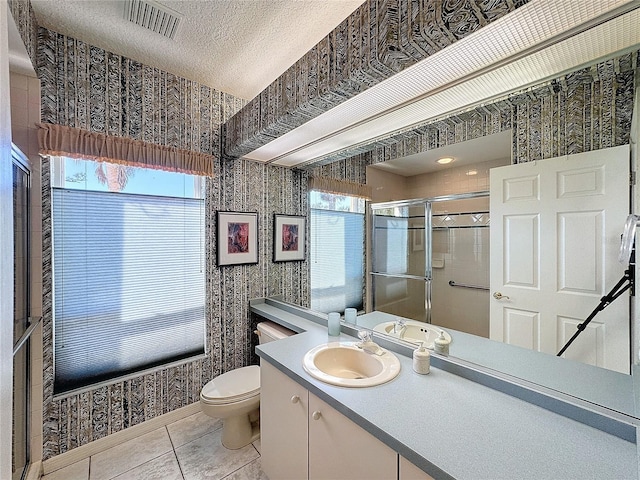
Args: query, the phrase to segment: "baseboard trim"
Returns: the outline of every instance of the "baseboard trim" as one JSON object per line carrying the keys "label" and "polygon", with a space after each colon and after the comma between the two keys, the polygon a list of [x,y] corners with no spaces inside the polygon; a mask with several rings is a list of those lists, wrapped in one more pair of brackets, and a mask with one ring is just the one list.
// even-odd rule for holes
{"label": "baseboard trim", "polygon": [[42,462],[42,468],[43,476],[65,467],[127,441],[145,434],[179,420],[199,412],[201,407],[198,401],[193,404],[186,406],[152,419],[81,446]]}

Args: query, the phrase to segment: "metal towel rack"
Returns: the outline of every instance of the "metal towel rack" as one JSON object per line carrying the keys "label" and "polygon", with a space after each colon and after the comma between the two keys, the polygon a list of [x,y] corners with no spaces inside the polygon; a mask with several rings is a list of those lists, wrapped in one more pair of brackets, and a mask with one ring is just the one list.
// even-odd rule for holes
{"label": "metal towel rack", "polygon": [[467,284],[459,284],[452,280],[448,282],[450,286],[455,287],[465,288],[481,290],[489,291],[490,289],[487,287],[480,286]]}

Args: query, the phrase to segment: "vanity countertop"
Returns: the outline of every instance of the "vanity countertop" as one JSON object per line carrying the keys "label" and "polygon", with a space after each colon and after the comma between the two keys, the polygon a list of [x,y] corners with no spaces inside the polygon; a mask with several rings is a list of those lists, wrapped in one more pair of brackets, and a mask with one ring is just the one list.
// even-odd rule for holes
{"label": "vanity countertop", "polygon": [[[412,359],[397,353],[401,363],[401,372],[397,378],[383,385],[359,389],[332,386],[316,380],[304,371],[301,363],[305,353],[317,345],[338,339],[328,336],[325,327],[267,303],[252,303],[252,312],[301,333],[277,342],[258,345],[257,351],[262,360],[270,363],[435,478],[480,479],[638,479],[638,452],[636,444],[607,433],[433,366],[429,375],[419,375],[412,370]],[[338,340],[353,341],[353,337],[343,334]]]}

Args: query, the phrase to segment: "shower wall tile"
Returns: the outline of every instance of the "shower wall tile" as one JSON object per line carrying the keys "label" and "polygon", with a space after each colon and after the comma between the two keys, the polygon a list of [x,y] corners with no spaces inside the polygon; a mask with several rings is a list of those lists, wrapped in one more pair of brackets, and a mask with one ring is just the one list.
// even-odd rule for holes
{"label": "shower wall tile", "polygon": [[[510,164],[510,158],[505,158],[485,162],[478,164],[474,164],[473,168],[466,166],[451,168],[441,171],[408,177],[405,180],[405,192],[406,198],[417,198],[438,196],[457,193],[465,193],[486,190],[488,189],[489,175],[490,169],[496,167]],[[475,175],[466,175],[470,170],[474,170],[478,173]]]}
{"label": "shower wall tile", "polygon": [[452,228],[434,231],[434,254],[444,260],[443,268],[434,269],[433,282],[432,322],[447,328],[468,331],[473,334],[489,337],[489,295],[480,290],[453,288],[447,283],[452,280],[458,283],[489,287],[489,229],[484,227],[479,228],[459,229]]}

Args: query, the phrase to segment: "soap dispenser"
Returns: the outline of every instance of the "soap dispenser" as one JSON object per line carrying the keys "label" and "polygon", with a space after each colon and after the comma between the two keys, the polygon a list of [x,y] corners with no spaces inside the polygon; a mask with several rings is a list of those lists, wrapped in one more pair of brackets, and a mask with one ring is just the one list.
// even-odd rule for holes
{"label": "soap dispenser", "polygon": [[444,331],[440,330],[439,336],[435,339],[434,344],[434,351],[440,354],[445,355],[449,355],[449,346],[450,342],[444,335]]}
{"label": "soap dispenser", "polygon": [[424,347],[424,343],[420,341],[420,347],[413,352],[413,368],[416,373],[423,374],[430,374],[430,354],[428,350]]}

